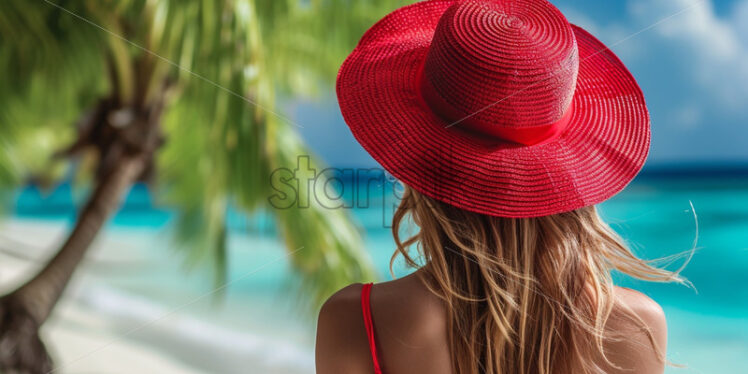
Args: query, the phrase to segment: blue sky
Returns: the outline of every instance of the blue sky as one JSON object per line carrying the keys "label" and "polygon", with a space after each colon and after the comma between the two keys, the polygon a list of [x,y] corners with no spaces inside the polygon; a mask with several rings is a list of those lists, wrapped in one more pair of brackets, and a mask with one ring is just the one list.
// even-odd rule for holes
{"label": "blue sky", "polygon": [[[648,166],[690,163],[748,163],[748,55],[748,0],[663,0],[579,1],[556,0],[552,2],[574,23],[590,31],[615,51],[637,79],[646,97],[652,118],[652,144]],[[329,164],[336,166],[368,166],[376,164],[358,145],[341,119],[331,88],[327,100],[311,104],[298,104],[292,109],[298,122],[303,125],[302,135],[316,153]]]}

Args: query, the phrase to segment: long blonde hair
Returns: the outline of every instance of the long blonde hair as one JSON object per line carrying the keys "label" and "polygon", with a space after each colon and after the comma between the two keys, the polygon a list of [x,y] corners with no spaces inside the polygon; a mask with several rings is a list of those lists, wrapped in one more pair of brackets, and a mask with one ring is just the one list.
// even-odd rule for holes
{"label": "long blonde hair", "polygon": [[[464,374],[510,374],[603,373],[600,362],[615,366],[607,359],[603,347],[605,340],[616,339],[604,326],[614,311],[613,283],[609,272],[616,270],[636,278],[654,281],[682,281],[677,273],[657,268],[649,261],[639,259],[629,250],[623,241],[598,215],[594,206],[545,217],[516,219],[487,216],[459,209],[420,194],[408,187],[394,216],[392,229],[397,246],[390,265],[401,254],[409,266],[423,268],[428,287],[445,302],[448,310],[448,330],[454,372]],[[641,319],[629,309],[623,316],[633,321],[645,331],[656,354],[664,360],[664,354]],[[401,225],[409,215],[420,230],[405,240],[401,240]],[[409,252],[409,246],[416,244],[420,261]]]}

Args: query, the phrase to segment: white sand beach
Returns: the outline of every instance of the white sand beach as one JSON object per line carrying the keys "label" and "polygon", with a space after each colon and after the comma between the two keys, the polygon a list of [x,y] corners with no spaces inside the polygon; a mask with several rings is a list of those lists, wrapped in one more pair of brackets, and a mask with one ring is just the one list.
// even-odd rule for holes
{"label": "white sand beach", "polygon": [[[119,233],[106,232],[99,239],[78,272],[50,320],[43,326],[42,335],[55,361],[57,373],[245,373],[313,373],[313,356],[310,348],[301,344],[288,344],[280,338],[276,339],[202,318],[197,318],[186,312],[190,305],[170,306],[111,287],[102,281],[101,269],[116,264],[146,263],[141,251],[133,250],[133,238]],[[0,292],[6,292],[31,274],[58,246],[67,230],[63,223],[25,220],[7,220],[0,223]]]}

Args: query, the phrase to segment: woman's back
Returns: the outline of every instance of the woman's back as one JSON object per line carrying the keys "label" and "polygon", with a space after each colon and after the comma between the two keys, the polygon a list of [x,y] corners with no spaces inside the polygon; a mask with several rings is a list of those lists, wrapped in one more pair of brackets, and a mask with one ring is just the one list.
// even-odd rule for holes
{"label": "woman's back", "polygon": [[[383,373],[388,374],[425,373],[436,374],[453,374],[450,358],[448,331],[448,317],[444,303],[424,285],[418,271],[406,277],[374,285],[372,289],[370,303],[376,343],[376,354]],[[332,296],[322,308],[318,324],[316,358],[318,374],[334,373],[363,374],[375,373],[373,359],[366,331],[361,300],[362,294],[362,284],[354,284],[343,289]],[[612,317],[608,322],[606,329],[624,337],[621,341],[607,343],[605,347],[607,356],[619,369],[598,362],[610,374],[661,374],[665,364],[651,348],[652,344],[648,335],[636,324],[624,319]],[[664,350],[666,343],[666,324],[664,315],[659,305],[645,295],[633,290],[615,287],[616,309],[630,309],[644,321],[657,345]]]}
{"label": "woman's back", "polygon": [[[368,30],[340,68],[336,88],[341,112],[353,135],[374,158],[405,187],[391,225],[397,253],[409,267],[417,268],[416,275],[374,286],[369,298],[368,289],[355,284],[334,295],[322,309],[318,329],[317,358],[319,373],[373,373],[380,361],[383,373],[533,374],[663,373],[666,330],[663,313],[657,304],[637,292],[615,287],[612,271],[647,281],[680,282],[679,275],[637,257],[622,238],[601,219],[595,207],[623,189],[641,169],[648,154],[650,134],[648,112],[643,94],[632,75],[612,51],[588,32],[572,24],[548,0],[433,0],[418,2],[393,11]],[[409,222],[415,230],[404,230]]]}

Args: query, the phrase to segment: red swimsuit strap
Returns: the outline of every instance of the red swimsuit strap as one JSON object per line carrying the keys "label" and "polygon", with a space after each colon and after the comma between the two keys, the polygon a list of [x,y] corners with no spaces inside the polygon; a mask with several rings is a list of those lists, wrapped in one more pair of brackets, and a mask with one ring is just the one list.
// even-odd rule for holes
{"label": "red swimsuit strap", "polygon": [[382,374],[377,355],[373,321],[371,311],[370,298],[372,283],[368,283],[363,285],[361,293],[361,302],[364,322],[374,367],[375,374]]}

